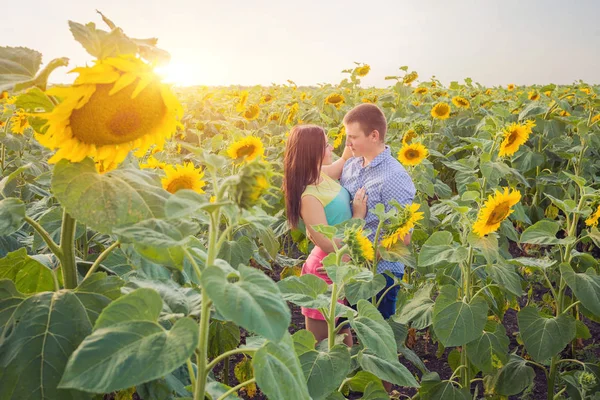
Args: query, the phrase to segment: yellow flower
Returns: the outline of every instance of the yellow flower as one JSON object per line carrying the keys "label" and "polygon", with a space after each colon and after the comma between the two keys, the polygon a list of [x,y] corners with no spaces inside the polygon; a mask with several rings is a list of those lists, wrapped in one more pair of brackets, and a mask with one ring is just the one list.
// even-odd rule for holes
{"label": "yellow flower", "polygon": [[400,210],[398,223],[393,224],[383,238],[381,244],[388,249],[399,240],[403,240],[405,236],[406,236],[419,220],[423,219],[423,212],[418,212],[420,205],[415,203],[406,205]]}
{"label": "yellow flower", "polygon": [[415,166],[419,164],[427,157],[428,153],[427,148],[423,145],[419,143],[415,143],[402,146],[398,153],[398,158],[401,163],[406,166]]}
{"label": "yellow flower", "polygon": [[431,113],[432,117],[434,118],[443,120],[449,118],[451,109],[449,105],[444,102],[440,102],[442,103],[438,103],[432,108]]}
{"label": "yellow flower", "polygon": [[325,101],[326,104],[330,104],[334,106],[339,109],[341,105],[345,103],[345,99],[343,95],[336,93],[335,93],[328,95]]}
{"label": "yellow flower", "polygon": [[469,108],[470,106],[470,102],[466,99],[462,97],[458,96],[456,96],[452,98],[452,103],[456,106],[460,108]]}
{"label": "yellow flower", "polygon": [[421,102],[417,101],[412,101],[411,104],[416,107],[420,106],[421,104]]}
{"label": "yellow flower", "polygon": [[0,120],[0,129],[4,129],[4,127],[6,124],[6,122],[2,120]]}
{"label": "yellow flower", "polygon": [[487,95],[491,95],[493,94],[493,90],[491,89],[487,89],[485,93]]}
{"label": "yellow flower", "polygon": [[427,94],[429,90],[428,89],[427,87],[417,87],[413,92],[413,93],[421,95],[423,95]]}
{"label": "yellow flower", "polygon": [[549,97],[551,96],[552,92],[551,90],[547,90],[549,91],[545,91],[544,94]]}
{"label": "yellow flower", "polygon": [[167,163],[159,161],[155,157],[151,156],[150,155],[145,163],[140,164],[140,168],[145,169],[155,169],[155,168],[164,170],[167,165]]}
{"label": "yellow flower", "polygon": [[78,162],[90,156],[106,171],[113,169],[124,160],[130,150],[138,149],[136,155],[141,156],[153,145],[162,146],[167,138],[175,132],[183,112],[182,107],[168,86],[161,83],[151,67],[133,56],[122,56],[98,60],[94,66],[73,69],[80,74],[72,86],[51,88],[48,93],[64,99],[51,113],[39,115],[48,120],[46,134],[35,134],[36,139],[43,145],[51,149],[59,149],[48,162],[54,163],[62,159]]}
{"label": "yellow flower", "polygon": [[243,208],[249,208],[255,205],[262,200],[262,198],[270,187],[269,181],[271,174],[268,164],[255,160],[255,161],[245,164],[241,170],[239,175],[240,179],[238,184],[233,187],[231,193],[234,199],[239,206]]}
{"label": "yellow flower", "polygon": [[404,76],[403,81],[404,84],[409,85],[413,82],[418,78],[418,75],[416,71],[412,71],[412,72]]}
{"label": "yellow flower", "polygon": [[337,149],[342,143],[345,136],[345,126],[342,126],[335,137],[333,145],[334,149]]}
{"label": "yellow flower", "polygon": [[567,111],[565,110],[561,110],[559,114],[560,116],[567,117],[572,115]]}
{"label": "yellow flower", "polygon": [[592,119],[591,122],[593,124],[599,121],[600,121],[600,114],[595,115]]}
{"label": "yellow flower", "polygon": [[362,228],[357,228],[353,227],[345,230],[344,235],[344,243],[349,247],[353,261],[359,264],[361,264],[367,261],[374,261],[374,250],[373,245],[365,235]]}
{"label": "yellow flower", "polygon": [[504,130],[504,139],[500,145],[499,156],[501,157],[506,156],[510,156],[516,153],[520,146],[527,141],[534,125],[533,121],[527,121],[524,125],[522,124],[514,123]]}
{"label": "yellow flower", "polygon": [[356,73],[357,76],[363,77],[367,75],[370,71],[370,66],[366,64],[365,65],[358,67],[355,69]]}
{"label": "yellow flower", "polygon": [[306,100],[307,96],[307,93],[306,92],[302,92],[300,97],[302,101]]}
{"label": "yellow flower", "polygon": [[260,109],[258,105],[251,105],[244,111],[243,115],[245,119],[249,121],[256,120],[258,117],[260,113]]}
{"label": "yellow flower", "polygon": [[265,96],[261,97],[260,103],[263,104],[269,103],[270,102],[274,99],[272,95],[270,94],[266,94]]}
{"label": "yellow flower", "polygon": [[0,100],[3,100],[8,99],[9,95],[7,91],[3,91],[1,92],[0,93]]}
{"label": "yellow flower", "polygon": [[513,91],[515,89],[515,85],[513,84],[508,84],[507,89],[509,91]]}
{"label": "yellow flower", "polygon": [[280,117],[281,116],[277,113],[273,113],[269,115],[268,120],[269,122],[273,121],[275,122],[279,121]]}
{"label": "yellow flower", "polygon": [[528,92],[528,99],[534,101],[535,101],[539,100],[540,96],[535,90],[533,90]]}
{"label": "yellow flower", "polygon": [[204,175],[204,171],[199,168],[195,168],[191,162],[186,164],[173,166],[171,165],[166,165],[164,169],[166,175],[161,181],[164,189],[171,193],[175,193],[179,190],[184,189],[192,190],[198,193],[204,193],[203,187],[207,184],[202,179]]}
{"label": "yellow flower", "polygon": [[262,157],[264,153],[264,147],[262,142],[259,137],[252,136],[248,136],[231,144],[227,149],[227,153],[229,157],[239,162],[246,161],[246,162],[251,161],[258,157]]}
{"label": "yellow flower", "polygon": [[414,139],[418,136],[415,130],[413,129],[408,129],[404,134],[402,138],[402,143],[403,145],[407,145],[411,143],[412,139]]}
{"label": "yellow flower", "polygon": [[600,206],[599,204],[596,210],[589,218],[585,220],[586,225],[589,226],[597,226],[600,218]]}
{"label": "yellow flower", "polygon": [[496,190],[494,195],[490,195],[486,201],[482,209],[479,211],[477,220],[473,226],[473,232],[482,237],[497,230],[504,219],[506,219],[513,211],[511,208],[519,202],[521,198],[520,192],[513,190],[509,192],[509,188],[504,188],[504,192]]}
{"label": "yellow flower", "polygon": [[589,95],[591,92],[590,88],[580,88],[579,90],[584,93]]}
{"label": "yellow flower", "polygon": [[294,104],[289,106],[289,110],[288,115],[286,120],[286,124],[290,125],[294,123],[294,121],[296,118],[299,108],[298,103],[294,103]]}
{"label": "yellow flower", "polygon": [[11,128],[11,132],[15,134],[23,134],[25,129],[30,126],[28,121],[27,114],[23,110],[19,110],[10,118]]}
{"label": "yellow flower", "polygon": [[236,108],[237,112],[242,112],[244,111],[246,102],[248,98],[248,92],[246,91],[242,91],[239,95],[238,104],[237,102]]}

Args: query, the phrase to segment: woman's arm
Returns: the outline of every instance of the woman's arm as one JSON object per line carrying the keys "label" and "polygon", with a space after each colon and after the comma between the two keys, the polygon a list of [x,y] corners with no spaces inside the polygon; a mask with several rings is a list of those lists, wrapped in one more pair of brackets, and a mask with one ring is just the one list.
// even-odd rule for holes
{"label": "woman's arm", "polygon": [[338,180],[340,179],[344,165],[347,160],[352,157],[352,152],[349,147],[345,146],[345,148],[341,158],[329,165],[322,165],[322,171],[326,174],[333,179]]}
{"label": "woman's arm", "polygon": [[[327,253],[331,253],[335,251],[332,242],[324,235],[315,231],[312,227],[316,225],[328,225],[323,205],[314,196],[308,195],[303,197],[302,196],[300,214],[306,226],[308,238],[317,246]],[[341,248],[341,241],[336,239],[336,245]]]}

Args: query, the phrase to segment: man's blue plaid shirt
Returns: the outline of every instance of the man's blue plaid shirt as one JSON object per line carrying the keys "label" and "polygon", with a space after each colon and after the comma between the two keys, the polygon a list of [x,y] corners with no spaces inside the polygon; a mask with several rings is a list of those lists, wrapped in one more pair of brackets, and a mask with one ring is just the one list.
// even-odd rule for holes
{"label": "man's blue plaid shirt", "polygon": [[[383,203],[386,207],[386,211],[390,209],[389,201],[393,199],[404,205],[412,203],[416,193],[415,187],[405,168],[391,155],[390,147],[386,146],[385,150],[374,158],[366,167],[362,167],[363,157],[352,157],[345,163],[340,180],[341,185],[349,191],[352,200],[360,187],[365,187],[368,197],[365,229],[370,229],[369,239],[373,242],[379,220],[377,216],[371,213],[377,203]],[[402,276],[404,272],[404,265],[399,262],[390,262],[382,260],[378,263],[377,271],[381,273],[388,270],[398,277]]]}

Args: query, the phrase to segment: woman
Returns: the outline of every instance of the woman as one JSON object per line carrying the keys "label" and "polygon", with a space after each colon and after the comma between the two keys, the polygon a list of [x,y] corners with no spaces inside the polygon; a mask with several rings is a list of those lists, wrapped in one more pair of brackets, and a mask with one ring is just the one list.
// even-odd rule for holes
{"label": "woman", "polygon": [[[296,229],[301,219],[305,224],[308,238],[316,245],[302,267],[302,274],[310,273],[319,277],[331,285],[331,281],[328,276],[317,271],[322,265],[322,260],[330,253],[335,251],[330,240],[313,229],[313,225],[335,225],[351,218],[365,218],[367,211],[367,197],[363,188],[358,190],[351,207],[349,193],[337,181],[341,175],[344,163],[351,156],[351,152],[347,147],[342,157],[332,164],[332,146],[327,143],[327,137],[323,128],[313,125],[300,125],[292,128],[286,147],[284,163],[284,179],[283,183],[288,223]],[[328,337],[327,324],[319,310],[302,307],[302,313],[305,317],[306,329],[313,333],[318,342]],[[352,337],[348,327],[339,333],[347,334],[343,342],[352,347]]]}

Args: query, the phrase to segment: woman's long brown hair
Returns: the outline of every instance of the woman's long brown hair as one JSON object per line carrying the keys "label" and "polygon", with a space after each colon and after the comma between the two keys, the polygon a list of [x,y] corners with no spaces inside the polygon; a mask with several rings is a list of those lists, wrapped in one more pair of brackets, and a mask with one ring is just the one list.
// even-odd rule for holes
{"label": "woman's long brown hair", "polygon": [[293,228],[297,227],[300,217],[300,210],[301,196],[308,185],[313,184],[318,180],[327,144],[324,131],[321,127],[314,125],[297,125],[291,130],[286,147],[284,161],[284,169],[283,190],[285,197],[287,218],[288,222]]}

